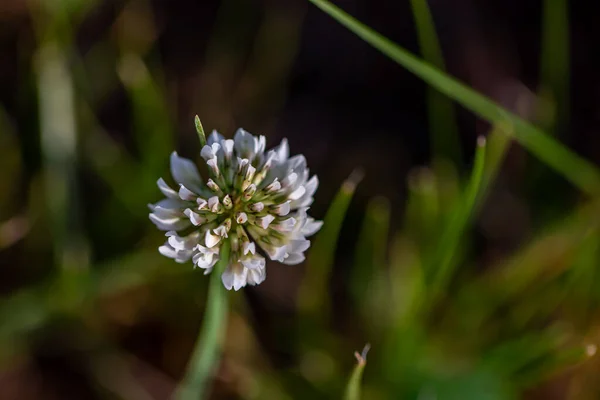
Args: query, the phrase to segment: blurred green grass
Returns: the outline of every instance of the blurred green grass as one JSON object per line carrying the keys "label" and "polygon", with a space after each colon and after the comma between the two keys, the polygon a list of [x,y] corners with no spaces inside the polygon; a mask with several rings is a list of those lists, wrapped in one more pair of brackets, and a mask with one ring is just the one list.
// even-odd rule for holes
{"label": "blurred green grass", "polygon": [[[595,270],[600,260],[598,170],[530,123],[512,115],[467,88],[401,54],[393,44],[385,41],[382,49],[401,63],[410,60],[412,70],[426,79],[437,80],[439,89],[494,122],[485,144],[478,147],[470,168],[464,168],[456,151],[449,149],[429,168],[420,169],[411,174],[405,210],[392,209],[387,198],[375,197],[366,206],[354,249],[345,249],[353,258],[343,279],[335,279],[338,241],[359,180],[355,174],[342,184],[325,215],[325,226],[313,243],[297,298],[298,311],[293,323],[267,327],[293,358],[285,369],[275,363],[253,330],[254,317],[244,296],[234,296],[226,339],[228,346],[218,371],[214,393],[235,393],[236,398],[340,398],[356,398],[362,372],[362,399],[513,399],[569,370],[577,376],[569,382],[574,398],[596,398],[600,388],[584,379],[595,368],[592,356],[598,339],[599,277]],[[170,105],[160,66],[148,59],[146,45],[134,46],[122,38],[117,44],[113,79],[105,85],[123,85],[131,105],[133,145],[120,142],[102,128],[95,110],[101,94],[91,90],[95,80],[84,66],[112,53],[100,47],[81,56],[74,48],[74,33],[93,3],[72,1],[32,10],[37,17],[38,53],[35,80],[38,91],[42,169],[27,182],[18,182],[25,175],[20,145],[7,113],[0,109],[0,251],[7,252],[18,246],[46,269],[32,265],[8,267],[30,269],[35,278],[12,290],[0,301],[0,352],[2,371],[11,371],[60,325],[61,335],[70,330],[83,354],[98,398],[152,398],[154,388],[134,373],[131,350],[119,347],[120,333],[136,326],[144,313],[155,313],[181,338],[179,331],[196,332],[205,302],[207,281],[189,266],[177,266],[162,258],[155,249],[160,239],[147,221],[145,204],[156,199],[155,179],[166,173],[166,157],[179,141],[174,128],[176,106]],[[523,247],[487,266],[476,253],[474,224],[501,168],[511,141],[516,140],[588,194],[585,201],[545,224]],[[245,68],[235,103],[247,114],[280,109],[283,96],[273,81],[285,81],[294,53],[301,18],[272,14],[254,39],[254,62]],[[553,62],[569,53],[565,45],[554,53],[549,41],[565,44],[568,29],[564,14],[548,7],[545,20],[544,84],[562,101],[569,68]],[[450,102],[431,92],[429,105],[432,133],[440,143],[457,142]],[[442,68],[443,62],[426,2],[412,1],[425,59]],[[173,356],[163,355],[166,392],[173,390],[193,345],[169,343]],[[81,169],[105,190],[90,219],[83,216]],[[223,3],[212,43],[236,43],[227,27],[234,21],[239,2],[229,1]],[[367,365],[348,380],[355,363],[351,354],[367,342],[373,344]],[[216,44],[207,51],[212,72],[228,75]],[[131,244],[104,259],[96,259],[94,249],[123,241]],[[338,311],[331,281],[341,281],[350,306]],[[265,74],[262,63],[273,58],[273,47],[289,47]],[[270,32],[284,29],[286,41],[273,41]],[[206,119],[230,122],[224,111]],[[370,34],[362,36],[381,45],[380,37]],[[201,105],[206,111],[220,107],[218,98],[215,105]],[[106,379],[107,370],[124,371]],[[228,66],[244,69],[235,58]],[[13,199],[24,192],[26,201]],[[557,30],[548,28],[560,20]],[[237,370],[238,382],[230,377]]]}

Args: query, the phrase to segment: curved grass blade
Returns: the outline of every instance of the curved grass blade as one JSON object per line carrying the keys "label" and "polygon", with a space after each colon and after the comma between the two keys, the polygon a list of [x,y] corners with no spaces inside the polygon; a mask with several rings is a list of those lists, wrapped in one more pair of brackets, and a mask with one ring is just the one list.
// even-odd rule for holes
{"label": "curved grass blade", "polygon": [[361,397],[361,385],[363,372],[367,362],[366,357],[371,346],[367,343],[363,349],[362,353],[355,352],[355,356],[357,360],[357,363],[354,369],[347,385],[344,397],[344,400],[359,400]]}
{"label": "curved grass blade", "polygon": [[314,4],[375,48],[438,90],[456,101],[482,118],[493,124],[505,122],[509,122],[514,128],[515,139],[533,154],[587,194],[594,195],[600,193],[600,171],[592,164],[580,157],[533,125],[508,111],[490,99],[418,58],[411,53],[376,32],[325,0],[309,0]]}
{"label": "curved grass blade", "polygon": [[308,259],[305,278],[299,293],[299,306],[302,311],[308,313],[316,313],[320,311],[324,314],[328,312],[325,299],[327,291],[327,286],[334,257],[340,230],[349,205],[352,199],[357,185],[362,178],[362,172],[354,171],[344,182],[330,206],[324,218],[324,224],[313,245]]}
{"label": "curved grass blade", "polygon": [[[434,155],[447,158],[457,165],[461,165],[461,150],[454,106],[452,101],[430,86],[427,87],[427,96],[429,120],[429,127],[432,137],[432,150]],[[443,71],[445,70],[445,65],[434,23],[427,0],[410,0],[417,31],[420,49],[423,59]]]}
{"label": "curved grass blade", "polygon": [[463,200],[458,206],[459,207],[454,217],[449,222],[442,236],[437,254],[435,258],[434,264],[431,269],[434,271],[434,278],[432,290],[433,299],[443,291],[451,278],[456,266],[456,254],[459,248],[459,243],[470,220],[477,201],[480,196],[480,191],[484,178],[486,147],[486,138],[480,137],[477,142],[477,146],[472,174],[466,189]]}
{"label": "curved grass blade", "polygon": [[564,126],[568,117],[569,87],[569,63],[570,59],[569,38],[569,23],[568,2],[564,0],[545,0],[543,5],[540,71],[540,87],[542,96],[547,97],[554,112],[550,119],[545,124],[549,132],[552,133]]}
{"label": "curved grass blade", "polygon": [[364,298],[368,291],[369,282],[373,282],[375,276],[385,268],[387,241],[390,218],[390,205],[388,200],[380,197],[376,197],[369,202],[359,238],[355,254],[355,263],[352,271],[351,288],[357,302]]}

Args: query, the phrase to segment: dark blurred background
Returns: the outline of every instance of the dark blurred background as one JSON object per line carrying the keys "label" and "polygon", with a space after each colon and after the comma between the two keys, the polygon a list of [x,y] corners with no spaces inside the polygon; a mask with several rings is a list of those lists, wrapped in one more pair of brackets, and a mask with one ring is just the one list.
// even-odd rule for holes
{"label": "dark blurred background", "polygon": [[[192,159],[200,152],[192,118],[198,114],[207,130],[216,129],[230,138],[237,127],[266,136],[269,147],[288,137],[292,154],[304,154],[321,183],[310,213],[321,219],[342,182],[359,166],[365,171],[341,231],[330,290],[335,312],[329,328],[357,349],[370,339],[352,323],[352,301],[344,288],[367,201],[380,195],[391,203],[391,231],[402,225],[407,195],[407,178],[414,169],[433,162],[425,84],[366,44],[307,1],[212,0],[70,0],[52,1],[0,0],[0,291],[2,295],[0,399],[167,398],[183,372],[202,318],[207,279],[195,271],[162,258],[155,249],[164,240],[147,219],[146,204],[161,198],[154,181],[168,174],[168,156],[173,149]],[[527,119],[536,120],[539,104],[542,1],[430,0],[430,4],[448,72]],[[213,398],[281,398],[330,397],[326,392],[305,388],[302,363],[316,363],[327,369],[331,360],[319,352],[310,360],[299,360],[298,338],[289,336],[296,319],[296,293],[305,269],[272,264],[265,284],[236,292],[227,341],[227,354],[214,385]],[[477,219],[471,256],[480,270],[515,251],[546,223],[557,220],[582,199],[576,190],[516,145],[511,148],[497,182]],[[556,137],[591,162],[600,162],[598,57],[600,34],[594,2],[569,2],[570,87],[557,103],[566,123],[557,126]],[[413,53],[420,53],[409,0],[341,0],[334,3]],[[477,136],[486,134],[490,126],[456,105],[461,154],[456,161],[458,180],[468,175]],[[532,398],[567,398],[563,375],[523,392]],[[256,384],[270,380],[273,392],[258,391]],[[340,375],[353,368],[350,352]],[[297,376],[275,372],[298,368]],[[384,391],[378,398],[398,398]]]}

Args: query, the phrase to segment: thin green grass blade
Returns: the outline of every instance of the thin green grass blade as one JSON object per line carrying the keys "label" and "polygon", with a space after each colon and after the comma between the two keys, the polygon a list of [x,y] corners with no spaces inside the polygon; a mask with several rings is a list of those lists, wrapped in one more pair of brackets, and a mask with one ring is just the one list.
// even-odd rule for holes
{"label": "thin green grass blade", "polygon": [[119,75],[129,96],[132,107],[133,125],[137,147],[140,151],[141,158],[140,173],[147,175],[149,179],[141,178],[142,181],[152,182],[154,177],[158,175],[163,171],[166,152],[174,148],[172,127],[172,123],[167,105],[163,100],[166,96],[158,83],[154,80],[140,56],[136,54],[128,53],[121,58],[119,69]]}
{"label": "thin green grass blade", "polygon": [[508,122],[514,129],[515,139],[533,154],[583,191],[591,195],[599,194],[600,190],[600,171],[593,165],[577,155],[548,135],[528,122],[513,114],[483,95],[418,58],[401,47],[392,42],[325,0],[309,0],[314,4],[375,48],[438,90],[456,101],[482,118],[493,124]]}
{"label": "thin green grass blade", "polygon": [[486,138],[487,145],[486,162],[481,189],[482,194],[479,199],[477,206],[479,206],[481,203],[490,186],[496,178],[504,160],[510,145],[513,135],[511,126],[506,124],[497,124],[491,129]]}
{"label": "thin green grass blade", "polygon": [[425,254],[430,253],[437,245],[436,238],[436,234],[439,230],[439,224],[442,217],[439,191],[437,178],[434,172],[428,168],[418,168],[410,172],[408,179],[408,196],[405,214],[405,229],[407,236],[411,237],[418,246],[421,253]]}
{"label": "thin green grass blade", "polygon": [[38,54],[37,84],[40,112],[41,148],[43,159],[43,172],[45,195],[47,210],[51,223],[53,243],[56,258],[55,263],[58,268],[55,287],[56,301],[60,302],[60,307],[66,311],[72,311],[85,300],[86,294],[81,288],[83,281],[89,279],[90,254],[89,245],[81,221],[81,203],[76,168],[77,164],[78,138],[77,134],[74,83],[68,66],[66,50],[56,41],[49,41],[45,41]]}
{"label": "thin green grass blade", "polygon": [[564,0],[545,0],[543,5],[540,74],[540,87],[541,95],[547,99],[555,112],[546,121],[542,121],[549,132],[554,134],[556,129],[560,129],[567,122],[568,116],[569,92],[569,63],[570,59],[569,36],[569,21],[568,2]]}
{"label": "thin green grass blade", "polygon": [[480,137],[477,142],[477,146],[472,173],[463,198],[455,215],[449,222],[443,234],[439,244],[439,249],[435,258],[435,265],[430,268],[435,272],[432,288],[432,296],[434,299],[444,290],[452,276],[456,266],[456,257],[460,242],[473,214],[477,201],[480,196],[480,190],[484,179],[486,148],[486,138]]}
{"label": "thin green grass blade", "polygon": [[[429,120],[429,128],[432,138],[432,149],[435,156],[446,158],[453,161],[457,165],[461,165],[461,149],[453,102],[429,85],[427,92],[427,96]],[[434,23],[427,0],[410,0],[417,31],[420,49],[423,59],[444,72],[445,65]]]}
{"label": "thin green grass blade", "polygon": [[361,397],[361,388],[362,378],[363,372],[367,362],[366,357],[370,346],[368,343],[364,348],[361,354],[355,351],[355,356],[357,360],[357,363],[351,375],[349,380],[345,391],[344,400],[359,400]]}
{"label": "thin green grass blade", "polygon": [[344,182],[330,206],[325,216],[322,230],[317,235],[308,258],[304,281],[299,292],[299,306],[302,311],[309,314],[318,313],[327,314],[327,301],[325,301],[328,292],[327,288],[340,230],[348,208],[354,194],[357,185],[362,178],[362,172],[354,171]]}
{"label": "thin green grass blade", "polygon": [[369,202],[356,249],[355,256],[355,262],[351,277],[351,289],[358,304],[362,303],[375,276],[384,270],[386,259],[387,240],[390,220],[390,205],[387,199],[380,197],[376,197]]}

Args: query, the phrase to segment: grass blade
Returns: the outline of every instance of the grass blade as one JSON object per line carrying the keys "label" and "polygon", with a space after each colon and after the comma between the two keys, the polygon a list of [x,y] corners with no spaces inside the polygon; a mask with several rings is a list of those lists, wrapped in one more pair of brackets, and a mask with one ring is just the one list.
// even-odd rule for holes
{"label": "grass blade", "polygon": [[351,283],[352,291],[357,302],[360,303],[367,293],[370,285],[369,282],[373,282],[377,274],[382,272],[385,268],[387,241],[390,218],[390,205],[388,200],[380,197],[376,197],[369,202],[359,238],[356,251],[355,262],[352,272],[352,278]]}
{"label": "grass blade", "polygon": [[357,185],[362,178],[362,173],[355,171],[344,182],[330,206],[325,216],[323,228],[318,234],[311,250],[308,260],[304,280],[299,293],[299,306],[301,310],[307,313],[321,312],[327,314],[323,310],[328,303],[324,300],[326,296],[329,277],[334,257],[340,230],[348,208],[354,194]]}
{"label": "grass blade", "polygon": [[376,32],[325,0],[309,0],[314,4],[375,48],[441,92],[445,94],[487,121],[493,124],[509,122],[514,128],[515,139],[533,154],[583,191],[591,195],[599,194],[600,190],[600,171],[592,164],[577,155],[533,125],[508,111],[490,99],[430,65]]}
{"label": "grass blade", "polygon": [[359,400],[360,398],[362,377],[364,369],[366,365],[366,357],[368,352],[370,348],[370,344],[366,344],[361,354],[355,351],[355,356],[357,360],[357,363],[352,373],[345,391],[344,400]]}
{"label": "grass blade", "polygon": [[458,204],[459,208],[454,217],[449,222],[442,236],[437,254],[434,259],[435,264],[431,268],[434,272],[434,278],[432,292],[434,298],[443,291],[451,278],[456,265],[456,254],[459,248],[459,243],[472,216],[477,201],[480,195],[480,190],[484,178],[486,147],[486,141],[484,137],[480,137],[477,142],[477,146],[472,174],[464,195],[463,201]]}
{"label": "grass blade", "polygon": [[570,59],[569,38],[569,23],[568,2],[564,0],[545,0],[543,6],[540,75],[540,87],[542,96],[547,97],[555,111],[552,119],[546,124],[548,131],[552,132],[563,127],[568,117],[569,91],[569,63]]}
{"label": "grass blade", "polygon": [[[446,158],[453,161],[458,166],[461,162],[461,150],[454,106],[449,99],[433,88],[429,86],[427,92],[427,96],[429,120],[429,127],[432,137],[432,150],[434,155]],[[420,49],[423,59],[443,71],[445,70],[445,65],[434,23],[427,0],[410,0],[417,31]]]}
{"label": "grass blade", "polygon": [[136,141],[141,157],[140,172],[149,177],[142,181],[153,181],[153,177],[159,175],[163,170],[164,161],[167,149],[174,149],[172,126],[167,105],[163,100],[166,96],[158,83],[154,80],[140,56],[128,52],[122,57],[119,67],[119,75],[128,93],[132,107],[133,127]]}

